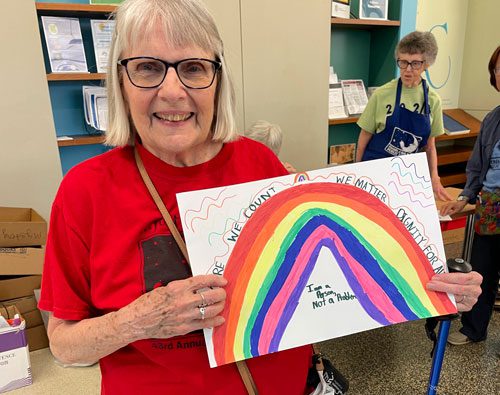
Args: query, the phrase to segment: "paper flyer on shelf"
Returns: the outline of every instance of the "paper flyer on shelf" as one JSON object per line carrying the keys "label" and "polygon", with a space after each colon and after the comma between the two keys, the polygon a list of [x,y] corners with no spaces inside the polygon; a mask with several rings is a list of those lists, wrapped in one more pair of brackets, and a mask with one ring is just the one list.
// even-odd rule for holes
{"label": "paper flyer on shelf", "polygon": [[54,73],[81,72],[88,72],[79,19],[77,18],[42,16],[42,21],[51,70]]}
{"label": "paper flyer on shelf", "polygon": [[106,73],[107,70],[109,53],[112,37],[113,32],[115,27],[115,20],[90,20],[96,64],[98,73]]}

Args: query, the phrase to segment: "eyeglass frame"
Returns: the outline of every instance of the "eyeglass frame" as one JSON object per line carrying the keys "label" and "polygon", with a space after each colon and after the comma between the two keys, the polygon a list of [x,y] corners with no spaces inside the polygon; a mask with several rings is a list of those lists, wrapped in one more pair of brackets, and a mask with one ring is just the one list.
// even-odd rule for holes
{"label": "eyeglass frame", "polygon": [[[131,84],[139,88],[146,89],[151,89],[159,87],[163,82],[167,74],[170,67],[173,67],[179,80],[186,88],[191,89],[206,89],[213,85],[214,80],[217,73],[222,67],[222,63],[220,61],[203,58],[190,58],[182,59],[176,62],[171,63],[159,58],[144,56],[137,56],[139,57],[134,57],[122,59],[117,60],[117,64],[123,66],[125,69],[128,77]],[[150,87],[139,86],[133,82],[130,76],[129,71],[127,66],[128,62],[132,61],[138,59],[146,59],[158,61],[164,64],[165,68],[164,76],[158,84]],[[177,68],[180,63],[187,61],[195,61],[197,60],[207,61],[213,65],[214,71],[212,79],[209,85],[202,87],[191,87],[187,85],[179,75]]]}
{"label": "eyeglass frame", "polygon": [[[399,59],[396,60],[397,67],[402,70],[405,70],[409,67],[407,66],[411,66],[412,70],[414,70],[416,71],[421,69],[426,61],[424,60],[420,61],[416,60],[410,62],[406,60],[397,58]],[[405,62],[407,63],[406,67],[401,67],[399,64],[399,62]],[[417,63],[421,65],[418,68],[414,67],[413,63]]]}

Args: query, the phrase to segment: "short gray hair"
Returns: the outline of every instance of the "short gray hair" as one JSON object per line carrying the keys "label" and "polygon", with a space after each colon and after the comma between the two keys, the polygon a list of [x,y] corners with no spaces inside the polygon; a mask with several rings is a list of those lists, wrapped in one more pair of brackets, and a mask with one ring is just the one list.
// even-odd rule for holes
{"label": "short gray hair", "polygon": [[435,38],[433,34],[429,32],[414,31],[414,32],[408,34],[402,38],[396,47],[395,52],[395,57],[397,60],[398,54],[422,54],[427,64],[432,65],[436,59],[438,51],[438,46]]}
{"label": "short gray hair", "polygon": [[249,138],[261,142],[269,148],[277,155],[279,154],[281,147],[283,138],[283,134],[281,129],[279,125],[270,123],[264,120],[260,120],[253,123],[248,129],[244,131],[244,135]]}
{"label": "short gray hair", "polygon": [[217,80],[214,117],[212,124],[212,140],[222,142],[234,141],[238,136],[235,117],[235,99],[234,86],[229,69],[224,57],[223,44],[214,20],[210,13],[200,0],[126,0],[113,12],[116,23],[111,45],[106,84],[108,91],[108,130],[106,134],[106,144],[114,146],[122,146],[133,143],[133,134],[131,130],[131,123],[121,88],[121,80],[123,73],[118,68],[117,62],[127,48],[132,47],[145,36],[153,34],[156,27],[161,26],[165,34],[165,38],[157,38],[168,40],[176,47],[197,46],[204,50],[211,51],[222,64]]}

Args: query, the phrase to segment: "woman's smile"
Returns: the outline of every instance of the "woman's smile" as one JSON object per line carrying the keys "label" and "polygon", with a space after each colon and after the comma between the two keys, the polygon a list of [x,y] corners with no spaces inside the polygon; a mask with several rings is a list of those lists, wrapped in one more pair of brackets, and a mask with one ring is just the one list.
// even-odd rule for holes
{"label": "woman's smile", "polygon": [[[140,137],[143,145],[152,153],[166,162],[175,166],[190,166],[207,160],[219,151],[222,144],[215,144],[212,140],[212,125],[214,118],[215,94],[218,82],[217,76],[212,84],[204,89],[195,89],[187,88],[180,80],[175,67],[169,67],[163,81],[159,86],[151,88],[140,88],[133,85],[126,75],[123,79],[123,91],[135,129]],[[184,59],[197,58],[214,59],[214,54],[195,46],[185,47],[178,47],[172,44],[167,40],[142,40],[135,47],[123,54],[123,58],[140,57],[151,57],[164,60],[168,62],[177,62]],[[165,37],[164,32],[160,28],[156,33],[156,37]]]}
{"label": "woman's smile", "polygon": [[157,112],[152,115],[161,120],[172,122],[181,122],[186,120],[190,118],[193,114],[192,112],[186,113],[167,113]]}

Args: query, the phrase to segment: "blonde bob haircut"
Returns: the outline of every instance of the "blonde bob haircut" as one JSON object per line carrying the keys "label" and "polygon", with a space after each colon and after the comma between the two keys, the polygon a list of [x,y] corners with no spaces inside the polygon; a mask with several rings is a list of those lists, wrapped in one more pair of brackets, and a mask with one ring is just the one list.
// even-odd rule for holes
{"label": "blonde bob haircut", "polygon": [[[198,0],[126,0],[115,10],[114,17],[116,23],[111,45],[109,58],[106,84],[108,92],[108,130],[106,134],[106,145],[121,146],[134,143],[134,133],[126,104],[123,95],[121,87],[124,74],[117,62],[126,50],[134,47],[145,37],[158,40],[165,40],[180,48],[190,46],[196,46],[213,53],[216,59],[221,62],[222,66],[217,75],[217,86],[215,96],[215,112],[211,127],[212,140],[224,143],[235,140],[238,136],[235,119],[235,97],[233,84],[228,67],[223,56],[223,44],[213,18],[205,6]],[[164,33],[164,37],[154,37],[157,27],[161,27]]]}

